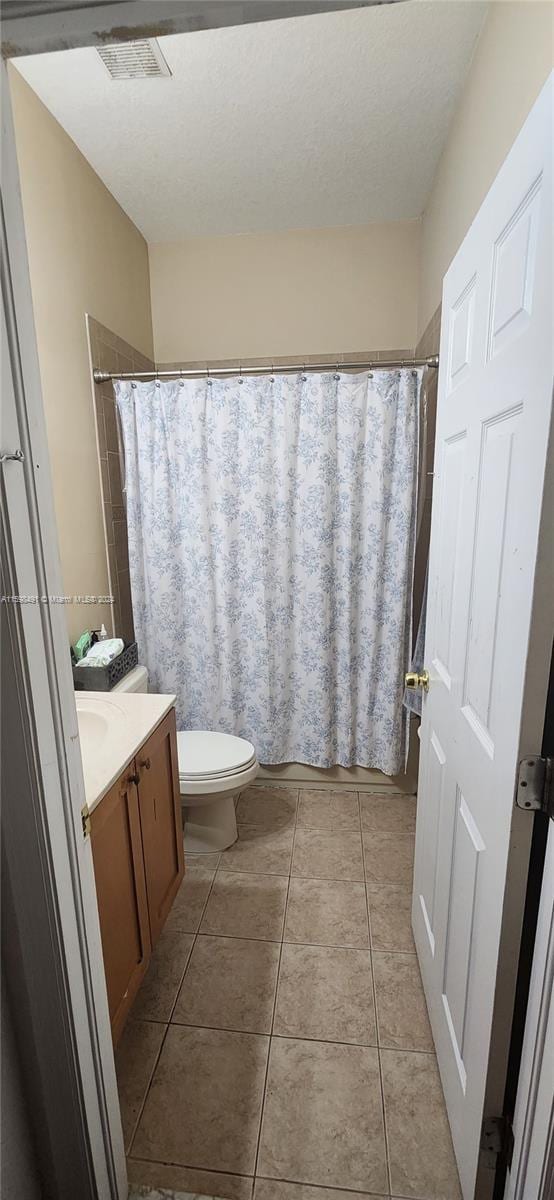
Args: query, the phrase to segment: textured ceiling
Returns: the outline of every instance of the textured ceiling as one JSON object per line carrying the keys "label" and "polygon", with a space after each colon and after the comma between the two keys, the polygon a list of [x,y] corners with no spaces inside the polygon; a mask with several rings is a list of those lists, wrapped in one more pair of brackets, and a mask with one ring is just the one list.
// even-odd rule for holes
{"label": "textured ceiling", "polygon": [[79,49],[18,59],[15,64],[149,241],[175,240],[187,236],[329,226],[417,218],[424,208],[455,106],[488,5],[475,0],[412,0],[404,3],[165,37],[159,42],[173,75],[169,78],[112,82],[95,49]]}

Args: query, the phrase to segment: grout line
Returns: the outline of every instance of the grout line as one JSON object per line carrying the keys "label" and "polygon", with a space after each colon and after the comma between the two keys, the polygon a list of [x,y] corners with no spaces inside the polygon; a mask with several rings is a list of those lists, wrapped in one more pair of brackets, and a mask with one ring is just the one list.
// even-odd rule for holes
{"label": "grout line", "polygon": [[193,953],[199,934],[200,927],[204,916],[205,911],[211,895],[217,872],[213,875],[210,885],[200,916],[197,929],[193,936],[193,940],[178,987],[176,991],[175,998],[171,1010],[169,1018],[169,1023],[171,1024],[173,1015],[180,993]]}
{"label": "grout line", "polygon": [[[208,1025],[186,1021],[173,1021],[172,1025],[180,1028],[203,1029],[218,1032],[228,1032],[232,1034],[242,1034],[249,1037],[258,1037],[267,1040],[280,1040],[303,1041],[325,1045],[338,1045],[353,1049],[378,1049],[377,1043],[367,1041],[359,1042],[345,1041],[339,1038],[325,1038],[302,1034],[289,1034],[247,1029],[238,1029],[231,1027],[219,1025]],[[433,1051],[422,1051],[388,1046],[383,1049],[398,1050],[403,1053],[417,1053],[435,1055]]]}
{"label": "grout line", "polygon": [[[179,1162],[169,1159],[146,1159],[129,1154],[127,1157],[135,1163],[141,1163],[150,1166],[160,1165],[177,1167],[185,1170],[196,1171],[207,1174],[213,1174],[254,1181],[253,1176],[230,1170],[222,1170],[218,1168],[213,1168],[199,1167],[196,1165]],[[195,1195],[204,1196],[204,1193],[193,1193],[187,1192],[188,1196]],[[215,1200],[211,1195],[206,1194],[206,1200]],[[132,1186],[145,1186],[137,1184]]]}
{"label": "grout line", "polygon": [[[212,889],[216,875],[216,871],[214,871],[209,890],[202,911],[196,933],[190,934],[193,938],[176,992],[158,1054],[146,1088],[143,1100],[140,1106],[129,1144],[129,1155],[131,1155],[133,1145],[149,1094],[155,1072],[158,1066],[161,1055],[167,1036],[173,1014],[196,942],[200,926]],[[183,875],[183,882],[186,875]]]}
{"label": "grout line", "polygon": [[138,1126],[142,1117],[144,1109],[151,1087],[153,1078],[159,1062],[169,1027],[169,1023],[166,1023],[165,1030],[160,1045],[159,1051],[155,1059],[152,1071],[150,1074],[142,1102],[139,1106],[138,1112],[129,1143],[128,1149],[125,1154],[131,1158],[133,1144],[138,1130]]}
{"label": "grout line", "polygon": [[194,934],[190,934],[190,936],[206,938],[224,938],[230,940],[249,941],[267,943],[279,945],[283,939],[276,937],[259,937],[252,934],[247,935],[239,934],[234,934],[214,932],[211,930],[199,930]]}
{"label": "grout line", "polygon": [[366,907],[369,933],[371,968],[373,994],[377,1043],[377,1053],[383,1124],[385,1159],[389,1196],[391,1193],[392,1185],[388,1131],[387,1127],[384,1090],[379,1031],[379,1021],[376,984],[373,960],[370,910],[366,884],[365,894],[366,898]]}
{"label": "grout line", "polygon": [[[368,943],[364,945],[346,945],[342,943],[328,943],[295,941],[285,938],[254,937],[253,935],[242,935],[208,932],[199,930],[196,935],[189,930],[179,930],[178,932],[187,933],[191,936],[206,938],[222,938],[230,940],[251,941],[278,945],[282,943],[287,945],[326,949],[342,949],[346,951],[355,951],[368,952],[370,948]],[[160,1019],[147,1017],[139,1019],[156,1021]],[[392,953],[385,950],[383,953]],[[158,1023],[166,1023],[162,1021]]]}
{"label": "grout line", "polygon": [[[282,933],[279,956],[273,1005],[265,1075],[264,1082],[254,1166],[254,1193],[255,1193],[258,1164],[260,1152],[267,1094],[267,1089],[271,1052],[274,1036],[274,1028],[279,988],[281,966],[287,915],[291,876],[289,871],[287,890],[283,915]],[[290,867],[291,871],[298,823],[299,798],[299,789],[296,788],[296,806]]]}
{"label": "grout line", "polygon": [[[258,1176],[259,1181],[264,1181],[288,1184],[292,1184],[297,1187],[303,1188],[305,1187],[316,1188],[323,1192],[335,1191],[347,1192],[353,1197],[370,1197],[375,1197],[375,1200],[383,1200],[383,1192],[364,1191],[362,1192],[358,1189],[353,1189],[345,1185],[338,1189],[329,1184],[316,1184],[314,1183],[306,1184],[301,1181],[274,1176]],[[393,1197],[392,1200],[403,1200],[403,1197]],[[384,1200],[389,1200],[388,1195]]]}
{"label": "grout line", "polygon": [[[283,872],[253,871],[239,870],[235,868],[218,868],[217,875],[236,874],[247,876],[256,875],[256,876],[265,875],[271,878],[287,878],[303,880],[311,880],[326,883],[351,883],[364,885],[366,881],[363,877],[354,879],[348,878],[338,878],[326,876],[310,875],[301,875]],[[315,830],[307,832],[320,832]]]}
{"label": "grout line", "polygon": [[[246,1036],[259,1038],[268,1041],[270,1036],[268,1031],[237,1029],[225,1026],[213,1025],[206,1025],[189,1021],[171,1021],[172,1026],[180,1028],[188,1028],[194,1030],[201,1029],[212,1032],[227,1032]],[[202,1168],[209,1170],[212,1168]]]}
{"label": "grout line", "polygon": [[[158,1064],[161,1053],[166,1037],[169,1024],[163,1023],[165,1027],[163,1035],[161,1039],[159,1050],[154,1060],[151,1072],[149,1073],[148,1080],[146,1085],[143,1103],[139,1107],[139,1111],[132,1128],[128,1144],[124,1146],[126,1157],[130,1155],[133,1142],[136,1135],[139,1120],[140,1120],[153,1077]],[[116,1082],[117,1080],[117,1072],[116,1074]]]}

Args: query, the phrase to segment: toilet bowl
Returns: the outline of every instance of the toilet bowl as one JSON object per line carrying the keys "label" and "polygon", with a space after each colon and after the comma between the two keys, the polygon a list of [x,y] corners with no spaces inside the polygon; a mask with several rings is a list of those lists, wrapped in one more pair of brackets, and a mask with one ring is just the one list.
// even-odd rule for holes
{"label": "toilet bowl", "polygon": [[[237,830],[235,812],[235,797],[257,777],[259,766],[254,747],[248,740],[232,735],[214,731],[188,730],[177,732],[179,782],[184,819],[185,850],[191,853],[207,853],[224,850],[237,840]],[[148,673],[145,667],[137,665],[112,691],[148,692]]]}
{"label": "toilet bowl", "polygon": [[237,837],[235,810],[235,799],[239,792],[253,781],[258,773],[259,767],[253,745],[245,739],[219,732],[193,730],[177,732],[180,793],[185,816],[185,848],[191,853],[204,853],[222,850],[233,844]]}

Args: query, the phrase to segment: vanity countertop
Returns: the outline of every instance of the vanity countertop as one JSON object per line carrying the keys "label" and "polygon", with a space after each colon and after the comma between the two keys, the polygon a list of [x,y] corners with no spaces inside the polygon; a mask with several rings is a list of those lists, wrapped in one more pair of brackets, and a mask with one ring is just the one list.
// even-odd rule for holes
{"label": "vanity countertop", "polygon": [[162,694],[79,691],[75,693],[87,807],[92,811],[132,760],[140,747],[174,705],[176,696]]}

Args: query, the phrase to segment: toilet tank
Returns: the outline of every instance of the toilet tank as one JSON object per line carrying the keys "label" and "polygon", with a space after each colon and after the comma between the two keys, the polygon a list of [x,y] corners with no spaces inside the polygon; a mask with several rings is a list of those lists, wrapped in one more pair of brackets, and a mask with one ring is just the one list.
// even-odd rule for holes
{"label": "toilet tank", "polygon": [[126,675],[123,678],[111,691],[114,692],[137,692],[144,693],[148,692],[148,672],[145,666],[139,664]]}

